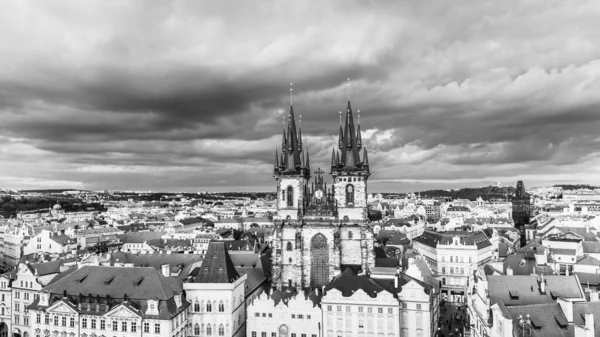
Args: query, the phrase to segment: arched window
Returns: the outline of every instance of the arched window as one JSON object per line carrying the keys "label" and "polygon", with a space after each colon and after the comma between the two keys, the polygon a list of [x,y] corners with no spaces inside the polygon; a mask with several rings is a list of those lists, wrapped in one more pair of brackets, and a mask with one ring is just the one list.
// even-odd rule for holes
{"label": "arched window", "polygon": [[195,301],[194,306],[194,311],[196,312],[200,312],[200,303],[197,301]]}
{"label": "arched window", "polygon": [[207,336],[211,336],[212,334],[212,328],[210,324],[207,325],[206,334]]}
{"label": "arched window", "polygon": [[293,190],[292,186],[288,186],[287,189],[287,206],[293,206],[294,202],[293,203],[294,198],[293,194]]}
{"label": "arched window", "polygon": [[224,309],[224,305],[222,301],[220,301],[218,305],[218,312],[222,312],[226,311]]}
{"label": "arched window", "polygon": [[288,251],[292,251],[293,250],[293,246],[291,242],[287,242],[286,246],[286,250]]}
{"label": "arched window", "polygon": [[346,204],[354,204],[354,187],[352,184],[348,184],[346,187]]}
{"label": "arched window", "polygon": [[195,324],[194,329],[194,335],[199,336],[200,334],[200,328],[199,324]]}
{"label": "arched window", "polygon": [[348,239],[353,239],[353,234],[350,230],[350,232],[348,232]]}
{"label": "arched window", "polygon": [[286,191],[282,191],[282,196],[281,196],[283,201],[285,201],[285,199]]}
{"label": "arched window", "polygon": [[219,325],[218,331],[218,335],[220,336],[224,336],[225,334],[225,330],[223,325],[221,325],[223,324]]}
{"label": "arched window", "polygon": [[212,312],[212,305],[210,301],[208,301],[206,307],[206,311],[208,312]]}

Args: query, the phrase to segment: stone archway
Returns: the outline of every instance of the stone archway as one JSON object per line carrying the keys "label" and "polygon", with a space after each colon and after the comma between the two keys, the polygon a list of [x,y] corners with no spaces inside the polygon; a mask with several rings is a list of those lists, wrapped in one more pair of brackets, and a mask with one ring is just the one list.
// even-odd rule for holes
{"label": "stone archway", "polygon": [[319,233],[312,238],[310,247],[311,255],[311,265],[310,284],[311,288],[322,287],[329,283],[329,254],[327,238],[323,234]]}

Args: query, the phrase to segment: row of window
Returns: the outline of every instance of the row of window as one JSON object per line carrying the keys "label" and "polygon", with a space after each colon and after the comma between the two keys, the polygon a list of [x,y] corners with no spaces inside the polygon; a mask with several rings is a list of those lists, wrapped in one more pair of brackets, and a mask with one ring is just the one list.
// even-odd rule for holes
{"label": "row of window", "polygon": [[[26,292],[23,292],[23,299],[25,300],[29,300],[30,298],[30,293]],[[18,291],[15,291],[15,299],[20,299],[21,296],[19,295],[22,294]],[[34,298],[37,298],[37,295],[34,295]],[[3,296],[3,301],[4,299],[4,294]]]}
{"label": "row of window", "polygon": [[[377,313],[382,314],[383,314],[384,310],[385,309],[380,307],[378,308],[377,309]],[[345,308],[345,312],[352,312],[351,307],[352,306],[346,306]],[[393,314],[394,310],[393,308],[387,308],[387,313],[389,314]],[[373,311],[373,307],[367,307],[367,313],[372,313]],[[363,313],[364,311],[364,307],[358,307],[358,311],[359,313]],[[342,306],[337,306],[335,311],[341,312],[342,310]],[[330,305],[327,306],[327,311],[333,311],[333,307]],[[405,304],[407,303],[403,303],[401,304]]]}
{"label": "row of window", "polygon": [[[121,325],[121,331],[126,332],[128,331],[132,332],[137,332],[137,322],[131,322],[128,330],[128,322],[122,320]],[[86,329],[88,328],[88,318],[81,318],[81,328]],[[143,325],[143,329],[145,333],[150,333],[150,323],[144,321]],[[93,318],[95,319],[90,319],[90,329],[97,329],[97,319]],[[119,325],[117,320],[112,321],[112,331],[119,331]],[[60,317],[60,326],[67,327],[67,317]],[[106,319],[100,319],[100,330],[106,330]],[[69,321],[69,327],[74,328],[75,326],[75,318],[70,316]],[[154,323],[154,333],[160,333],[160,323]],[[50,323],[50,314],[45,314],[44,320],[44,324],[49,325]],[[53,326],[59,326],[59,317],[54,315],[53,320]],[[41,315],[39,312],[36,316],[36,322],[41,325]],[[18,316],[14,316],[16,321],[18,325]],[[23,319],[27,319],[26,315]]]}
{"label": "row of window", "polygon": [[[303,319],[305,318],[310,320],[311,319],[311,315],[297,314],[292,314],[291,317],[293,319]],[[267,317],[272,318],[272,313],[262,313],[262,316],[263,318],[269,316]],[[254,315],[256,317],[261,317],[261,313],[256,312]]]}
{"label": "row of window", "polygon": [[[449,262],[464,263],[464,257],[462,256],[461,255],[459,260],[459,256],[450,256],[449,258]],[[441,262],[445,262],[446,257],[443,254],[441,257]],[[469,256],[468,259],[468,263],[472,263],[472,257]]]}
{"label": "row of window", "polygon": [[[213,336],[213,333],[218,336],[224,336],[225,334],[225,328],[223,324],[221,324],[217,327],[216,323],[214,326],[210,324],[206,324],[206,331],[203,323],[202,326],[195,324],[194,329],[194,335],[199,336],[202,334],[206,333],[206,336]],[[229,330],[229,325],[227,329]]]}
{"label": "row of window", "polygon": [[[454,274],[463,275],[467,275],[465,274],[465,270],[464,268],[460,268],[456,267],[457,268],[451,267],[449,269],[449,274]],[[442,274],[446,274],[446,267],[442,267]]]}
{"label": "row of window", "polygon": [[[258,333],[256,331],[252,331],[251,336],[254,337],[258,337]],[[267,337],[268,332],[261,332],[260,335],[260,337]],[[273,337],[277,337],[277,333],[275,332],[271,332],[270,336]],[[295,333],[291,333],[290,337],[297,337],[297,334]],[[307,334],[303,334],[305,333],[301,334],[300,333],[300,337],[307,337]],[[317,335],[315,334],[311,334],[311,337],[317,337]]]}
{"label": "row of window", "polygon": [[194,311],[199,313],[204,306],[206,310],[206,312],[212,312],[213,310],[213,305],[217,306],[217,307],[218,312],[225,312],[225,306],[223,302],[221,301],[216,305],[216,301],[210,302],[210,301],[205,304],[207,305],[204,305],[204,301],[201,302],[203,303],[200,303],[196,301],[194,304]]}

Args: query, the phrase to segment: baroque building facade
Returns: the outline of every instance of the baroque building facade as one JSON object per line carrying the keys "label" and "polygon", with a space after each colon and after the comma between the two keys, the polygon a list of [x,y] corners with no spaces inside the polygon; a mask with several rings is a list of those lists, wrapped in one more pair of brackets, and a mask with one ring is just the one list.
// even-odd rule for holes
{"label": "baroque building facade", "polygon": [[331,170],[334,185],[329,188],[324,180],[324,173],[320,168],[314,172],[315,176],[312,182],[309,154],[303,149],[301,130],[296,128],[293,107],[290,107],[288,126],[283,133],[281,153],[275,152],[274,175],[277,185],[277,214],[275,218],[275,232],[273,246],[273,282],[276,287],[321,288],[328,284],[346,265],[366,274],[374,265],[373,246],[373,236],[367,217],[367,181],[370,174],[367,152],[363,147],[360,129],[360,125],[355,126],[350,102],[348,102],[344,127],[340,124],[338,149],[332,149]]}

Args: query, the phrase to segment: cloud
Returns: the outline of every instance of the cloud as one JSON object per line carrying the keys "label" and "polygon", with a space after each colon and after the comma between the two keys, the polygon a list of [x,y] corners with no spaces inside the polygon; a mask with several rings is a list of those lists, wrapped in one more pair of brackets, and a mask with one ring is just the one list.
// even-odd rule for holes
{"label": "cloud", "polygon": [[350,96],[355,113],[360,109],[361,126],[372,166],[374,189],[412,190],[415,181],[466,183],[489,181],[488,177],[534,177],[539,173],[558,182],[577,172],[578,179],[597,180],[600,76],[600,47],[597,43],[599,6],[595,1],[563,2],[477,1],[461,7],[444,1],[363,3],[358,1],[241,3],[237,2],[183,1],[152,3],[133,1],[86,3],[63,1],[44,2],[11,0],[3,5],[0,54],[0,179],[7,188],[21,188],[22,181],[78,182],[91,188],[186,189],[274,189],[270,173],[274,149],[280,143],[281,121],[289,109],[289,83],[293,82],[295,116],[302,116],[302,130],[314,164],[326,168],[337,136],[338,114]]}

